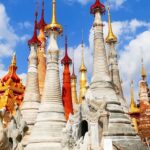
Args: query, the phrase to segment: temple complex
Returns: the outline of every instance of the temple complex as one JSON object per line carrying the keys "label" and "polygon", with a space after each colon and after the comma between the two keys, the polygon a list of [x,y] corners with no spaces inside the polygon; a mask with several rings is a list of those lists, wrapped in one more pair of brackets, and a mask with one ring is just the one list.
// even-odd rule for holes
{"label": "temple complex", "polygon": [[[87,59],[84,55],[85,48],[82,38],[81,50],[81,63],[79,69],[79,77],[75,75],[76,60],[70,57],[69,50],[68,39],[65,35],[65,48],[63,57],[60,59],[60,51],[57,40],[63,33],[63,26],[57,22],[57,6],[60,1],[52,0],[52,14],[51,21],[48,25],[45,21],[45,13],[44,0],[42,0],[42,13],[38,22],[38,10],[35,11],[35,16],[33,34],[30,40],[28,40],[28,44],[30,51],[28,58],[26,89],[21,80],[16,73],[16,56],[14,53],[8,73],[0,80],[0,150],[87,150],[148,150],[150,146],[150,93],[148,85],[146,72],[142,59],[141,79],[139,82],[139,97],[137,106],[134,96],[134,86],[132,80],[130,89],[131,101],[129,108],[124,97],[121,81],[120,72],[118,65],[118,56],[116,48],[118,37],[114,34],[111,20],[110,7],[108,7],[108,35],[105,40],[103,33],[103,16],[106,11],[105,5],[98,0],[94,0],[90,8],[90,12],[94,17],[92,28],[94,33],[93,44],[93,63],[89,66],[85,66]],[[92,65],[93,71],[90,79],[87,77],[88,69]],[[60,62],[63,66],[63,71],[60,73]],[[60,76],[63,80],[61,86]],[[106,47],[108,50],[108,55],[106,52]],[[88,86],[88,79],[90,83]]]}

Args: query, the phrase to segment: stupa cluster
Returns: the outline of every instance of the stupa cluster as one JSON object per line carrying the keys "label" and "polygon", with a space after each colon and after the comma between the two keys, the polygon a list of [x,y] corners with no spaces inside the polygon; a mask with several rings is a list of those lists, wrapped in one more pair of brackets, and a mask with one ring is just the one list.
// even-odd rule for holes
{"label": "stupa cluster", "polygon": [[[150,143],[150,94],[146,78],[146,72],[142,63],[142,79],[139,83],[139,105],[137,106],[134,100],[134,96],[133,83],[131,86],[131,104],[129,110],[123,94],[118,65],[117,52],[115,46],[118,41],[113,32],[111,21],[110,8],[108,8],[108,36],[104,40],[103,31],[103,23],[102,16],[106,13],[106,8],[99,0],[95,0],[94,4],[90,7],[90,13],[94,15],[93,29],[94,35],[93,72],[89,86],[87,83],[87,73],[88,69],[85,65],[84,52],[84,43],[81,44],[82,58],[79,70],[80,74],[79,81],[79,92],[77,92],[77,76],[75,75],[74,62],[79,60],[72,61],[68,53],[68,43],[67,36],[65,36],[65,50],[64,57],[60,59],[63,66],[63,77],[62,88],[60,83],[59,60],[59,55],[60,51],[57,43],[57,39],[63,32],[63,26],[57,22],[56,15],[56,0],[52,0],[52,19],[50,24],[47,24],[44,19],[44,0],[42,1],[42,12],[40,21],[37,20],[38,16],[37,11],[35,14],[34,29],[33,36],[28,42],[30,49],[30,53],[28,59],[28,66],[26,88],[22,85],[21,79],[16,75],[16,56],[14,53],[8,74],[1,79],[0,84],[0,150],[87,150],[148,150]],[[72,74],[69,70],[72,63]],[[106,53],[106,45],[108,48],[108,56]],[[45,45],[49,42],[47,49]]]}

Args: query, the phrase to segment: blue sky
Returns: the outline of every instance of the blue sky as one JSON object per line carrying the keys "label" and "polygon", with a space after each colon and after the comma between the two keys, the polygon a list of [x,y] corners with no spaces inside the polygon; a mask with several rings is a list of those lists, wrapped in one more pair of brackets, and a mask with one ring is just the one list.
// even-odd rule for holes
{"label": "blue sky", "polygon": [[[126,97],[130,96],[129,95],[129,84],[131,79],[133,79],[135,83],[135,90],[137,94],[138,87],[138,83],[140,76],[141,57],[144,57],[144,61],[147,72],[149,75],[150,71],[148,70],[150,63],[150,18],[149,14],[150,2],[149,0],[109,0],[111,5],[111,13],[113,25],[114,33],[118,36],[119,40],[117,47],[119,58],[119,65],[124,88]],[[4,0],[0,0],[0,23],[1,21],[0,30],[0,64],[1,76],[6,73],[7,68],[10,63],[12,52],[16,51],[17,56],[18,74],[20,74],[23,79],[27,71],[27,60],[29,53],[29,48],[27,44],[27,40],[31,38],[33,30],[34,14],[36,6],[36,0]],[[57,0],[57,18],[58,22],[62,24],[64,28],[67,33],[69,41],[69,48],[70,52],[75,51],[75,60],[80,60],[81,48],[80,49],[81,38],[81,34],[82,28],[84,31],[85,53],[85,62],[87,66],[91,66],[92,60],[92,30],[93,16],[89,13],[89,9],[92,3],[93,4],[95,0]],[[45,19],[48,24],[50,22],[51,14],[51,0],[45,0]],[[107,33],[107,11],[103,18],[105,26],[104,29],[104,37]],[[64,38],[60,37],[58,41],[60,47],[63,52],[64,43]],[[76,72],[78,75],[78,68],[81,61],[76,61]],[[41,0],[37,0],[39,3],[39,18],[41,14]],[[88,68],[89,72],[88,73],[89,79],[92,72],[92,68]],[[106,0],[101,0],[102,3],[106,3]]]}

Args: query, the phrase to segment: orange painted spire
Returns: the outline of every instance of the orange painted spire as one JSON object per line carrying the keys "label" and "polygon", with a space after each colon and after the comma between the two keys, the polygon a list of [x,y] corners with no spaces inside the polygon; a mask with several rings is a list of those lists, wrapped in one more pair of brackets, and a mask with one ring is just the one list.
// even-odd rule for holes
{"label": "orange painted spire", "polygon": [[38,46],[37,52],[38,60],[38,79],[39,85],[40,94],[41,98],[43,94],[45,79],[46,71],[46,43],[45,30],[45,26],[47,25],[44,18],[44,10],[45,12],[44,4],[44,0],[42,0],[42,9],[41,18],[37,25],[38,30],[39,28],[39,32],[38,39],[40,40],[41,44],[42,45]]}
{"label": "orange painted spire", "polygon": [[63,59],[61,60],[61,64],[64,65],[63,78],[62,96],[62,99],[64,107],[66,119],[67,121],[70,113],[74,114],[73,113],[72,99],[71,90],[71,80],[69,66],[72,62],[73,61],[69,58],[68,53],[67,38],[66,36],[65,38],[65,55]]}

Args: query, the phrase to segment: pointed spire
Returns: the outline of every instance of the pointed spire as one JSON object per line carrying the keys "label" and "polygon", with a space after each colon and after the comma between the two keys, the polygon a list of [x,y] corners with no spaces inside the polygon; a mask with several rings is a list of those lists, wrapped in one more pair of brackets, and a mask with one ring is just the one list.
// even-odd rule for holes
{"label": "pointed spire", "polygon": [[61,24],[57,23],[56,14],[56,0],[52,0],[52,18],[51,23],[46,26],[45,28],[48,32],[48,30],[55,31],[59,34],[61,34],[63,31],[63,26],[62,28]]}
{"label": "pointed spire", "polygon": [[68,43],[67,36],[65,36],[65,55],[63,59],[61,61],[62,64],[71,64],[72,62],[72,61],[68,55]]}
{"label": "pointed spire", "polygon": [[92,5],[90,9],[90,13],[96,15],[94,14],[98,11],[102,14],[106,13],[105,12],[105,6],[99,1],[101,0],[96,0],[94,4]]}
{"label": "pointed spire", "polygon": [[67,36],[65,36],[65,54],[67,57],[68,53],[68,42],[67,44],[68,40],[67,42]]}
{"label": "pointed spire", "polygon": [[16,53],[13,53],[13,55],[11,65],[16,66]]}
{"label": "pointed spire", "polygon": [[56,19],[56,0],[52,0],[52,19],[51,23],[55,23],[54,24],[57,22]]}
{"label": "pointed spire", "polygon": [[143,59],[142,57],[141,64],[142,62],[141,74],[143,81],[145,79],[147,75],[146,72],[143,61]]}
{"label": "pointed spire", "polygon": [[133,116],[139,114],[140,112],[140,110],[137,106],[134,99],[134,94],[133,81],[131,81],[131,85],[130,90],[131,101],[129,111],[129,113],[131,117],[132,123],[136,132],[138,132],[138,127],[136,118]]}
{"label": "pointed spire", "polygon": [[107,44],[112,43],[116,43],[117,42],[117,38],[114,34],[112,29],[111,20],[110,12],[110,8],[108,5],[108,36],[106,38],[106,43],[109,43]]}
{"label": "pointed spire", "polygon": [[75,71],[74,62],[74,53],[73,51],[73,55],[72,68],[72,72],[71,79],[76,79]]}
{"label": "pointed spire", "polygon": [[74,66],[74,63],[73,61],[72,72],[71,78],[77,79],[76,78]]}
{"label": "pointed spire", "polygon": [[82,41],[81,45],[82,51],[82,57],[81,61],[80,72],[85,71],[87,71],[87,69],[84,63],[84,48],[83,35],[83,30],[82,32]]}
{"label": "pointed spire", "polygon": [[37,18],[38,14],[36,10],[35,15],[35,19],[34,26],[34,30],[33,37],[28,41],[28,45],[36,44],[39,45],[42,43],[38,40],[37,35]]}
{"label": "pointed spire", "polygon": [[71,88],[72,96],[72,100],[74,112],[77,111],[75,109],[75,105],[78,104],[78,101],[76,88],[77,78],[75,74],[74,61],[74,52],[73,54],[73,62],[72,69],[71,82]]}
{"label": "pointed spire", "polygon": [[135,107],[136,106],[134,98],[134,94],[133,83],[133,79],[131,82],[130,91],[131,101],[130,108],[131,106],[131,105]]}
{"label": "pointed spire", "polygon": [[16,63],[16,54],[14,53],[12,57],[11,63],[9,67],[8,73],[2,78],[2,82],[5,82],[9,80],[10,79],[11,79],[15,82],[19,83],[20,81],[20,79],[16,73],[17,68]]}
{"label": "pointed spire", "polygon": [[134,98],[134,94],[133,81],[131,81],[130,94],[131,98],[130,109],[130,113],[138,113],[139,111],[139,110],[135,102]]}
{"label": "pointed spire", "polygon": [[84,50],[83,35],[83,31],[82,33],[82,45],[81,43],[82,51],[82,56],[80,70],[80,90],[79,99],[79,103],[83,103],[82,102],[85,96],[85,94],[87,90],[87,76],[86,72],[87,74],[87,69],[84,63]]}
{"label": "pointed spire", "polygon": [[39,28],[37,29],[46,28],[44,27],[48,24],[45,23],[44,16],[44,10],[45,12],[44,5],[44,0],[42,0],[42,12],[40,22],[39,20],[37,27]]}
{"label": "pointed spire", "polygon": [[42,0],[42,18],[44,18],[44,0]]}

